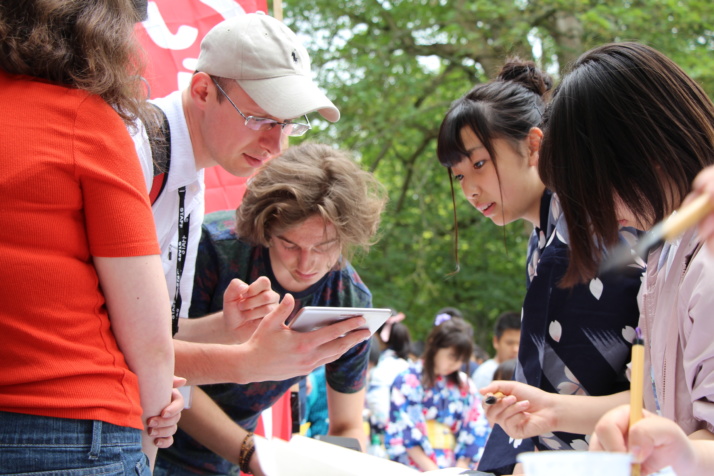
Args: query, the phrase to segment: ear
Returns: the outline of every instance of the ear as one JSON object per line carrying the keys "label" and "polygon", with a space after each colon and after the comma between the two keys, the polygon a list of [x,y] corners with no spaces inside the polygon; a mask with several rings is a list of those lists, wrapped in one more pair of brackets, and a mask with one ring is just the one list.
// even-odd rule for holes
{"label": "ear", "polygon": [[539,158],[539,151],[542,143],[543,133],[541,129],[536,127],[532,127],[527,136],[528,149],[529,165],[533,166],[537,166]]}
{"label": "ear", "polygon": [[200,109],[204,109],[211,98],[216,99],[215,96],[218,93],[213,82],[208,74],[203,72],[197,72],[192,76],[188,91],[190,97],[193,103]]}

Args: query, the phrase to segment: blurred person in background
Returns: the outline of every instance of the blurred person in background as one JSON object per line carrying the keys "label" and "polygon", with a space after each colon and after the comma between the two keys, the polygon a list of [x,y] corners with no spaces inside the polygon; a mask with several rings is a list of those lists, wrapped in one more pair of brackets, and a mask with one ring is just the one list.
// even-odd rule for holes
{"label": "blurred person in background", "polygon": [[[375,335],[379,336],[378,342],[381,352],[377,363],[370,373],[366,397],[366,405],[369,412],[370,427],[372,436],[377,435],[380,444],[383,444],[383,436],[389,416],[390,398],[390,388],[395,378],[409,367],[409,352],[411,341],[409,330],[402,321],[405,317],[403,313],[394,313]],[[375,438],[371,438],[371,443],[375,444]]]}
{"label": "blurred person in background", "polygon": [[415,363],[419,361],[422,357],[424,352],[425,345],[424,341],[418,340],[412,342],[409,348],[409,360],[411,363]]}
{"label": "blurred person in background", "polygon": [[[434,320],[434,327],[450,319],[455,319],[458,321],[466,321],[462,311],[454,307],[448,306],[440,309],[436,314]],[[461,370],[468,375],[472,375],[477,369],[480,363],[476,363],[473,358],[473,357],[466,362],[465,362]],[[472,329],[470,325],[467,328]],[[476,349],[475,343],[473,348]]]}
{"label": "blurred person in background", "polygon": [[385,444],[390,459],[423,471],[452,467],[476,468],[490,430],[481,407],[481,399],[473,383],[465,373],[460,370],[463,364],[469,360],[472,353],[472,331],[465,321],[456,318],[449,319],[434,327],[427,338],[423,359],[396,377],[391,388],[389,421],[386,427]]}
{"label": "blurred person in background", "polygon": [[[310,373],[305,380],[305,408],[301,423],[301,433],[309,437],[314,437],[320,435],[327,435],[329,431],[329,410],[327,400],[327,387],[326,380],[325,367],[324,365],[317,368]],[[304,433],[302,430],[304,424]]]}
{"label": "blurred person in background", "polygon": [[517,359],[513,358],[500,363],[494,372],[493,376],[493,380],[512,380],[514,376]]}
{"label": "blurred person in background", "polygon": [[457,308],[449,306],[439,309],[436,313],[434,319],[434,324],[435,326],[440,324],[446,320],[456,317],[457,318],[464,319],[463,313]]}
{"label": "blurred person in background", "polygon": [[487,352],[477,344],[474,344],[474,350],[472,356],[472,363],[476,366],[471,374],[472,375],[480,365],[490,358]]}
{"label": "blurred person in background", "polygon": [[482,363],[475,371],[472,375],[472,377],[478,389],[483,388],[491,382],[495,371],[501,363],[511,359],[515,359],[518,355],[521,331],[521,317],[519,313],[513,312],[505,312],[498,317],[494,327],[494,331],[492,342],[495,352],[494,357]]}

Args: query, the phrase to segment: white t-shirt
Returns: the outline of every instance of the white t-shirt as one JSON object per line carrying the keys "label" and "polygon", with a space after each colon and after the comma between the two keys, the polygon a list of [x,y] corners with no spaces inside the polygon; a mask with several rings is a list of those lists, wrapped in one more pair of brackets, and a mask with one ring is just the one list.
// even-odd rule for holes
{"label": "white t-shirt", "polygon": [[371,371],[369,376],[368,389],[366,393],[366,404],[371,412],[371,422],[384,429],[389,420],[390,394],[391,386],[397,376],[409,368],[409,363],[404,359],[398,357],[394,351],[390,349],[386,349],[381,354],[377,364]]}
{"label": "white t-shirt", "polygon": [[[177,91],[164,98],[150,101],[163,110],[168,119],[171,139],[171,155],[169,175],[165,188],[152,206],[164,272],[171,301],[174,301],[176,289],[176,261],[178,241],[179,188],[186,187],[184,202],[185,212],[189,220],[187,248],[184,267],[180,283],[181,307],[179,315],[187,318],[191,301],[197,253],[204,213],[204,169],[197,171],[190,137],[182,106],[181,92]],[[132,136],[142,167],[149,192],[153,182],[153,162],[149,141],[145,129],[142,125]]]}
{"label": "white t-shirt", "polygon": [[472,375],[472,378],[478,390],[486,386],[493,381],[493,376],[495,371],[498,367],[498,362],[494,359],[490,359],[479,365]]}

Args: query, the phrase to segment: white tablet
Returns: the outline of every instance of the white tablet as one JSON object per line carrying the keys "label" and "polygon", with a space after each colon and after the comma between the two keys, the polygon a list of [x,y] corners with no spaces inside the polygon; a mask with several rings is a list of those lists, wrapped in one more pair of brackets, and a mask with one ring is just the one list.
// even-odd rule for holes
{"label": "white tablet", "polygon": [[351,317],[362,316],[366,319],[368,324],[362,328],[368,328],[372,335],[391,316],[391,309],[381,308],[366,308],[306,306],[299,311],[287,324],[291,329],[302,332],[308,332]]}

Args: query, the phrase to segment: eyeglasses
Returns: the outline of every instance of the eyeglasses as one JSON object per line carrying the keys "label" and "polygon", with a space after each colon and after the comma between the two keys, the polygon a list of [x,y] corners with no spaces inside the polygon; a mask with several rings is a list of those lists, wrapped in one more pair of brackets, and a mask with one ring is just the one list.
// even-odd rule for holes
{"label": "eyeglasses", "polygon": [[304,116],[306,124],[293,122],[289,121],[285,122],[280,122],[268,118],[252,116],[245,116],[227,94],[216,80],[212,78],[215,85],[222,94],[245,120],[245,126],[254,131],[268,131],[273,129],[276,125],[280,125],[282,134],[289,136],[302,136],[312,128],[306,115]]}

